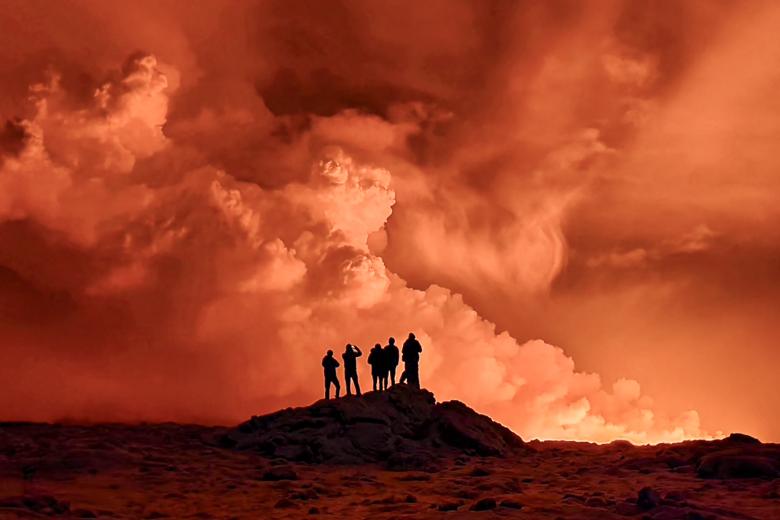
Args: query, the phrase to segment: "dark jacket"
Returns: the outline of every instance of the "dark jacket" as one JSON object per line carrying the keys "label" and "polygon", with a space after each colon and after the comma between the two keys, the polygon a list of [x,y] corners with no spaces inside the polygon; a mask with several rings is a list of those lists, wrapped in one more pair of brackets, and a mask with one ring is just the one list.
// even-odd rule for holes
{"label": "dark jacket", "polygon": [[340,366],[339,362],[333,357],[326,356],[322,359],[322,365],[324,368],[324,373],[326,377],[336,378],[336,368]]}
{"label": "dark jacket", "polygon": [[344,366],[345,372],[349,372],[353,373],[356,372],[356,358],[362,356],[362,352],[360,351],[359,347],[353,345],[351,349],[344,352],[342,356],[344,362]]}
{"label": "dark jacket", "polygon": [[372,374],[377,375],[381,375],[385,370],[385,365],[386,365],[383,351],[381,347],[376,347],[376,346],[371,349],[367,362],[372,366]]}
{"label": "dark jacket", "polygon": [[421,345],[416,338],[408,338],[404,343],[402,350],[402,358],[405,363],[415,363],[419,362],[419,355],[422,351]]}
{"label": "dark jacket", "polygon": [[386,362],[387,367],[396,367],[399,363],[399,350],[397,346],[393,344],[389,344],[384,347],[383,352]]}

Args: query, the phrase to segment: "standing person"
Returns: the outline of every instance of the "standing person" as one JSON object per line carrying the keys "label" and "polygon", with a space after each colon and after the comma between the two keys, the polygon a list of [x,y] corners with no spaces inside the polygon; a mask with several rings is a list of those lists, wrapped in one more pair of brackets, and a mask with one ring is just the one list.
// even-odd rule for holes
{"label": "standing person", "polygon": [[338,380],[336,370],[340,365],[338,361],[333,356],[333,350],[328,350],[326,355],[321,362],[324,369],[325,385],[325,399],[330,399],[330,390],[331,382],[336,388],[335,397],[338,398],[340,391],[340,384]]}
{"label": "standing person", "polygon": [[346,394],[351,396],[351,382],[354,382],[355,389],[357,397],[361,395],[356,366],[356,358],[362,356],[362,353],[359,347],[355,345],[347,344],[342,357],[344,364],[344,368],[346,388]]}
{"label": "standing person", "polygon": [[368,357],[368,363],[372,366],[373,391],[383,390],[383,376],[385,372],[385,362],[383,352],[381,345],[378,342],[372,349]]}
{"label": "standing person", "polygon": [[383,353],[385,357],[386,364],[385,383],[385,387],[387,387],[387,377],[389,374],[391,384],[396,385],[395,377],[396,373],[396,369],[399,363],[399,350],[395,343],[395,338],[389,337],[388,344],[383,349]]}
{"label": "standing person", "polygon": [[402,348],[402,358],[405,364],[404,375],[410,385],[420,389],[419,372],[419,365],[420,353],[423,351],[421,345],[413,333],[410,333]]}

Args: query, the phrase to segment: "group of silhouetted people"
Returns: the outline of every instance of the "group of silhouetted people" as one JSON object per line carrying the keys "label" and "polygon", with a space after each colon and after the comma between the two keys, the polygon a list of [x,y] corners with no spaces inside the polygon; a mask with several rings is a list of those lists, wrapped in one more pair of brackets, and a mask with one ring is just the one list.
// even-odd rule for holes
{"label": "group of silhouetted people", "polygon": [[[369,353],[367,361],[371,368],[374,391],[385,390],[396,383],[396,372],[399,362],[399,350],[395,343],[395,339],[390,337],[387,345],[383,347],[378,342]],[[404,369],[398,381],[420,389],[419,372],[419,361],[422,348],[414,334],[410,333],[403,345],[400,354],[400,358],[404,363]],[[342,354],[347,395],[352,395],[351,386],[354,382],[356,396],[361,394],[357,371],[357,358],[362,356],[362,351],[357,345],[347,344]],[[340,392],[340,385],[336,371],[340,364],[335,358],[332,350],[328,350],[322,361],[325,380],[325,398],[329,400],[331,384],[335,387],[335,395],[338,399]]]}

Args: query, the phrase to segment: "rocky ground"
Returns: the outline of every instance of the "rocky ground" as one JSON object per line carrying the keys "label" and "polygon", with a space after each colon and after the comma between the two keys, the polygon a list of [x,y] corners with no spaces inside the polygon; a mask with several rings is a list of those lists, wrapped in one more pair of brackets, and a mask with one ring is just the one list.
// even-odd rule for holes
{"label": "rocky ground", "polygon": [[601,445],[567,442],[523,442],[508,430],[459,403],[435,403],[432,394],[402,388],[386,393],[328,402],[254,418],[233,429],[173,424],[139,425],[60,425],[0,423],[0,518],[33,518],[53,516],[72,518],[294,518],[313,516],[340,518],[487,518],[500,517],[570,519],[648,518],[653,519],[780,519],[780,445],[765,444],[738,434],[722,440],[639,447],[623,442]]}

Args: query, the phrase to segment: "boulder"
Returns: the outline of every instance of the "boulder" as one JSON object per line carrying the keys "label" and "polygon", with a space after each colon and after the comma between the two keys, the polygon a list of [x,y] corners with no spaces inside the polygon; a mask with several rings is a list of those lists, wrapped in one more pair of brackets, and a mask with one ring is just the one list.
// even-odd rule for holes
{"label": "boulder", "polygon": [[516,500],[509,499],[505,499],[500,502],[500,507],[504,508],[513,509],[518,509],[516,510],[522,509],[523,505],[522,503]]}
{"label": "boulder", "polygon": [[732,433],[723,440],[730,443],[735,443],[759,445],[762,444],[760,440],[746,434],[740,433]]}
{"label": "boulder", "polygon": [[496,508],[497,506],[496,500],[492,498],[483,498],[474,503],[470,509],[473,511],[486,511],[491,510]]}
{"label": "boulder", "polygon": [[723,450],[702,457],[697,468],[697,476],[704,478],[731,479],[738,478],[766,478],[771,479],[780,476],[777,460],[768,456],[746,453],[736,450]]}
{"label": "boulder", "polygon": [[457,511],[462,505],[461,503],[455,502],[448,502],[437,505],[437,509],[440,511],[445,512]]}
{"label": "boulder", "polygon": [[656,491],[649,487],[644,487],[639,491],[636,503],[639,508],[644,510],[648,510],[657,507],[661,504],[661,499],[659,495]]}

